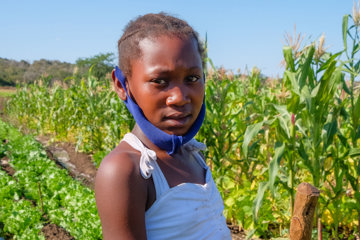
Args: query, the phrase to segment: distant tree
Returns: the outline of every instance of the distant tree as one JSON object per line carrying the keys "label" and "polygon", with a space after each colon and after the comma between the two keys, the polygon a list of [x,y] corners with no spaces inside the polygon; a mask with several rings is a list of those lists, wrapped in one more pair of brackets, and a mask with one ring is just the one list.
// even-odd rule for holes
{"label": "distant tree", "polygon": [[100,79],[104,78],[106,74],[112,71],[115,57],[113,53],[100,53],[100,54],[87,58],[79,58],[76,62],[77,67],[79,68],[79,72],[83,73],[87,73],[89,69],[93,66],[92,73],[96,78]]}
{"label": "distant tree", "polygon": [[23,74],[24,74],[26,70],[30,65],[28,62],[24,61],[16,62],[18,61],[1,58],[0,59],[0,86],[15,86],[17,82],[21,82],[23,79]]}
{"label": "distant tree", "polygon": [[45,75],[51,75],[51,80],[54,81],[61,81],[65,78],[72,75],[74,67],[73,64],[68,63],[64,62],[61,62],[57,60],[52,61],[44,59],[39,59],[41,60],[34,61],[27,69],[23,76],[23,79],[25,83],[29,83],[34,81]]}

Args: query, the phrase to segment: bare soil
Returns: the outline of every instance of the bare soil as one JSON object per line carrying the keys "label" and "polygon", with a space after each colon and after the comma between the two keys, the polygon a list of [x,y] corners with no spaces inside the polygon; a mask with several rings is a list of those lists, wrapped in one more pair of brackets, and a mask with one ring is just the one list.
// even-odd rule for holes
{"label": "bare soil", "polygon": [[[97,169],[92,160],[91,155],[79,152],[76,151],[74,144],[65,142],[59,142],[49,143],[49,137],[43,136],[38,136],[36,139],[41,143],[42,143],[45,148],[47,152],[48,157],[56,162],[58,166],[64,168],[68,170],[70,176],[77,180],[81,182],[86,186],[92,189],[94,189],[95,178]],[[64,151],[67,153],[68,161],[65,161],[56,156],[58,151]]]}
{"label": "bare soil", "polygon": [[0,164],[1,169],[7,173],[8,175],[13,176],[15,172],[15,171],[9,164],[9,160],[6,156],[2,158]]}
{"label": "bare soil", "polygon": [[58,239],[65,240],[74,240],[75,238],[70,235],[65,229],[54,224],[47,224],[42,228],[41,232],[42,231],[44,235],[47,240],[60,240]]}

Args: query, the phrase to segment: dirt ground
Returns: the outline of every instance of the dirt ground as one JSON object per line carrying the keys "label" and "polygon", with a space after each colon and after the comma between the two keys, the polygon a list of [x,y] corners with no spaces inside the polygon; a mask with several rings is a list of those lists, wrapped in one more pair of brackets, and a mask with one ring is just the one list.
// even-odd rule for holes
{"label": "dirt ground", "polygon": [[[39,142],[43,144],[47,152],[48,157],[56,162],[60,166],[67,169],[69,173],[73,178],[78,180],[82,182],[86,186],[92,189],[94,189],[95,178],[97,169],[93,163],[92,158],[90,155],[84,153],[76,152],[74,144],[63,142],[59,142],[49,143],[49,137],[40,136],[36,138]],[[56,153],[60,151],[65,151],[69,160],[68,161],[64,161],[59,157],[56,156]]]}
{"label": "dirt ground", "polygon": [[[36,139],[45,147],[48,157],[56,162],[57,165],[62,168],[66,168],[71,176],[75,179],[81,181],[86,186],[94,190],[94,184],[96,173],[96,167],[93,163],[91,155],[83,153],[76,152],[74,144],[70,143],[60,142],[50,143],[49,141],[50,137],[42,136],[38,136]],[[46,224],[42,230],[47,240],[66,239],[64,240],[74,239],[66,230],[54,224]],[[242,240],[246,238],[246,236],[243,231],[239,231],[239,226],[229,226],[232,232],[232,239],[237,240]],[[8,165],[8,159],[3,158],[0,165],[2,169],[12,176],[15,171]],[[0,116],[3,120],[7,119],[3,111],[7,98],[5,97],[0,97]],[[66,160],[59,156],[59,151],[62,155],[66,155]]]}
{"label": "dirt ground", "polygon": [[74,240],[74,237],[73,237],[64,229],[54,224],[46,224],[42,229],[42,231],[45,237],[45,239],[50,240],[60,240],[58,239],[67,240]]}

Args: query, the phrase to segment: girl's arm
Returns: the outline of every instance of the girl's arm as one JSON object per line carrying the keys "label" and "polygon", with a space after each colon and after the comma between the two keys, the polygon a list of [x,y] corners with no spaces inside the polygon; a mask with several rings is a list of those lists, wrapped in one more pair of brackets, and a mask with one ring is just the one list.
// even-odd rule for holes
{"label": "girl's arm", "polygon": [[117,239],[123,239],[130,240],[135,239],[139,240],[146,239],[145,220],[145,208],[147,196],[147,187],[145,182],[140,173],[138,161],[139,157],[134,154],[126,153],[115,150],[104,159],[99,168],[97,173],[95,187],[95,194],[96,202],[102,226],[104,240]]}

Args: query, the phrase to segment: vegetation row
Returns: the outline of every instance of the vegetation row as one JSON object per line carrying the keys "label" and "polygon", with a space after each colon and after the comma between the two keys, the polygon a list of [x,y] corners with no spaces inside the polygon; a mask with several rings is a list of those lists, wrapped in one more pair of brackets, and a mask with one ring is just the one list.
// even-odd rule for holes
{"label": "vegetation row", "polygon": [[0,169],[0,236],[3,236],[7,239],[46,239],[41,231],[45,224],[52,223],[62,227],[77,239],[102,239],[100,220],[98,216],[93,191],[85,187],[70,177],[67,171],[56,166],[55,162],[48,158],[45,151],[41,145],[30,135],[23,136],[18,130],[0,120],[0,158],[6,157],[15,172],[12,176]]}

